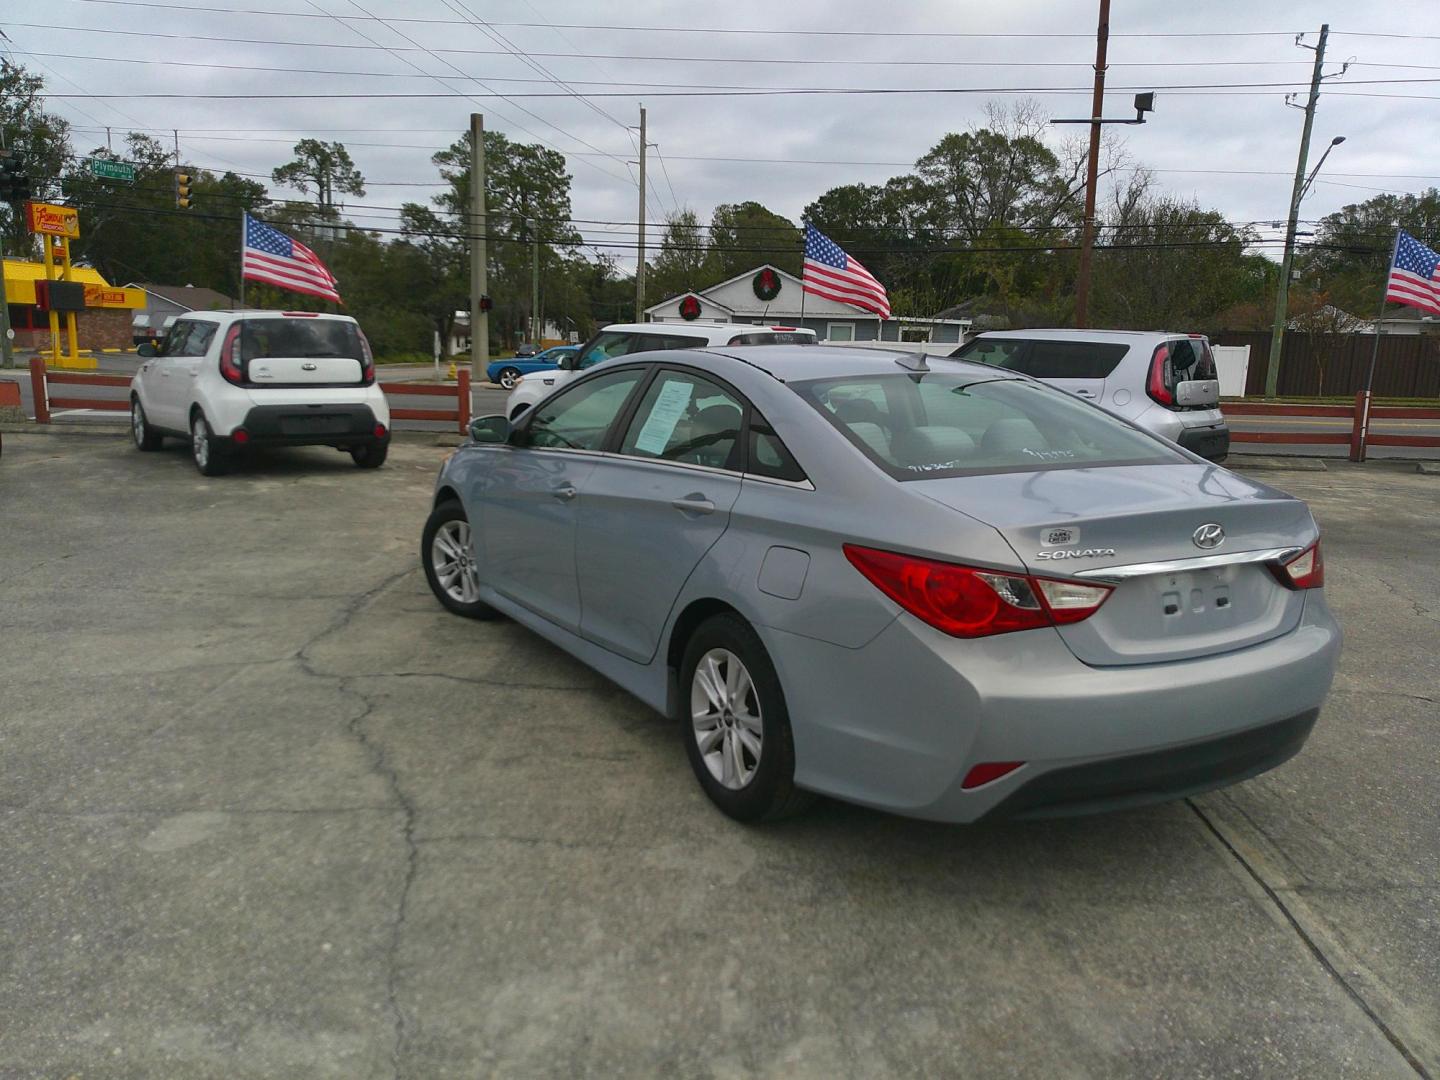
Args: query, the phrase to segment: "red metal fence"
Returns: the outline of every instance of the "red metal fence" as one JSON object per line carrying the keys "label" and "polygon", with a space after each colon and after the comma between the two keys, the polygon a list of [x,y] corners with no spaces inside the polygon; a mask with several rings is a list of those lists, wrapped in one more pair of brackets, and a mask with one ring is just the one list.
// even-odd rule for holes
{"label": "red metal fence", "polygon": [[1296,418],[1345,418],[1351,421],[1351,432],[1301,432],[1293,430],[1260,431],[1231,429],[1231,443],[1264,443],[1348,445],[1350,461],[1364,461],[1369,446],[1397,446],[1427,448],[1440,448],[1440,437],[1428,436],[1398,435],[1371,431],[1370,426],[1375,420],[1394,419],[1416,419],[1440,421],[1440,408],[1373,406],[1369,395],[1362,391],[1356,393],[1354,403],[1345,405],[1293,405],[1239,402],[1227,402],[1222,406],[1226,416],[1262,416]]}
{"label": "red metal fence", "polygon": [[[29,361],[36,421],[43,424],[51,423],[51,408],[77,409],[128,412],[130,405],[128,397],[61,396],[50,393],[50,386],[82,386],[126,389],[131,385],[131,377],[122,375],[84,374],[48,370],[43,359],[37,357]],[[452,405],[446,408],[391,408],[391,419],[454,423],[460,434],[466,434],[471,416],[470,372],[463,368],[459,370],[457,386],[446,386],[410,383],[381,383],[381,390],[389,397],[438,397],[451,399]]]}

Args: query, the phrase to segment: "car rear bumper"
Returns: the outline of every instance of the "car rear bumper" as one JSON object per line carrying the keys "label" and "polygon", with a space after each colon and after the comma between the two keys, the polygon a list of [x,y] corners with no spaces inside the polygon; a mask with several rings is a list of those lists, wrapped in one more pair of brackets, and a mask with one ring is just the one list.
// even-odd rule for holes
{"label": "car rear bumper", "polygon": [[[346,447],[387,441],[389,437],[388,427],[382,436],[376,434],[377,426],[383,426],[367,403],[272,405],[251,407],[239,427],[246,432],[246,444],[263,446],[286,445],[290,446],[321,445]],[[231,442],[238,442],[232,431]]]}
{"label": "car rear bumper", "polygon": [[[794,737],[798,786],[909,816],[951,822],[1042,812],[1075,813],[1160,801],[1238,781],[1275,766],[1300,748],[1331,683],[1343,637],[1319,594],[1311,593],[1296,629],[1252,646],[1202,658],[1118,667],[1094,667],[1078,661],[1052,629],[970,640],[953,639],[902,613],[869,644],[854,650],[761,628],[785,689]],[[989,783],[966,789],[963,781],[975,764],[1023,761],[1023,766]],[[1110,783],[1134,772],[1134,785]]]}
{"label": "car rear bumper", "polygon": [[1211,426],[1186,428],[1181,431],[1176,440],[1181,447],[1209,460],[1216,461],[1226,456],[1229,452],[1230,432],[1226,423]]}
{"label": "car rear bumper", "polygon": [[1318,707],[1274,723],[1183,746],[1051,770],[1018,787],[983,815],[984,820],[1065,816],[1108,811],[1175,799],[1248,779],[1276,767],[1299,752],[1310,734],[1319,714]]}

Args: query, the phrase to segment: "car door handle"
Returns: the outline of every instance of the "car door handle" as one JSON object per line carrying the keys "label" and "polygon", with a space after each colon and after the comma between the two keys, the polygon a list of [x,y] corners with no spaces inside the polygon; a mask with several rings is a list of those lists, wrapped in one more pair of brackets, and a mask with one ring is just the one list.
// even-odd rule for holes
{"label": "car door handle", "polygon": [[698,494],[675,499],[671,501],[672,507],[686,514],[701,515],[707,515],[713,513],[716,508],[713,502]]}
{"label": "car door handle", "polygon": [[577,489],[572,485],[567,484],[555,488],[551,490],[552,496],[563,501],[568,501],[576,497],[577,493]]}
{"label": "car door handle", "polygon": [[1076,395],[1086,398],[1095,398],[1097,395],[1092,391],[1081,389],[1076,391],[1075,390]]}

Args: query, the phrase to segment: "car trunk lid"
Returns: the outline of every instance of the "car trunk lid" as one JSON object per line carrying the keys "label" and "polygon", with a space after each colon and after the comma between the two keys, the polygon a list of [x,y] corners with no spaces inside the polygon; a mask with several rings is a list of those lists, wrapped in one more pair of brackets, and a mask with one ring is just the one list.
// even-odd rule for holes
{"label": "car trunk lid", "polygon": [[[1094,616],[1056,630],[1079,660],[1095,666],[1118,666],[1188,659],[1243,648],[1286,633],[1298,625],[1304,596],[1281,585],[1268,567],[1279,551],[1295,550],[1315,539],[1314,525],[1304,503],[1219,468],[1176,464],[995,474],[909,482],[919,492],[993,526],[1004,536],[1029,571],[1039,576],[1096,581],[1114,585],[1113,593]],[[1201,530],[1218,524],[1224,535],[1213,547]]]}
{"label": "car trunk lid", "polygon": [[238,351],[246,382],[256,387],[354,386],[366,384],[369,365],[368,347],[353,320],[322,317],[308,313],[279,313],[272,317],[247,318],[239,323]]}

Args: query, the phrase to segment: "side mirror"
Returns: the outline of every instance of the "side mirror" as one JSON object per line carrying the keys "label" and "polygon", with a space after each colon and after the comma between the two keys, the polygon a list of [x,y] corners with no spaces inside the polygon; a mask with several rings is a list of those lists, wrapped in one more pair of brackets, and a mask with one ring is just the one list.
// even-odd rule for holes
{"label": "side mirror", "polygon": [[145,342],[137,347],[137,356],[144,358],[152,358],[158,355],[156,347],[152,342]]}
{"label": "side mirror", "polygon": [[475,444],[504,444],[509,440],[510,430],[510,421],[504,415],[488,415],[473,419],[468,426],[469,437]]}

